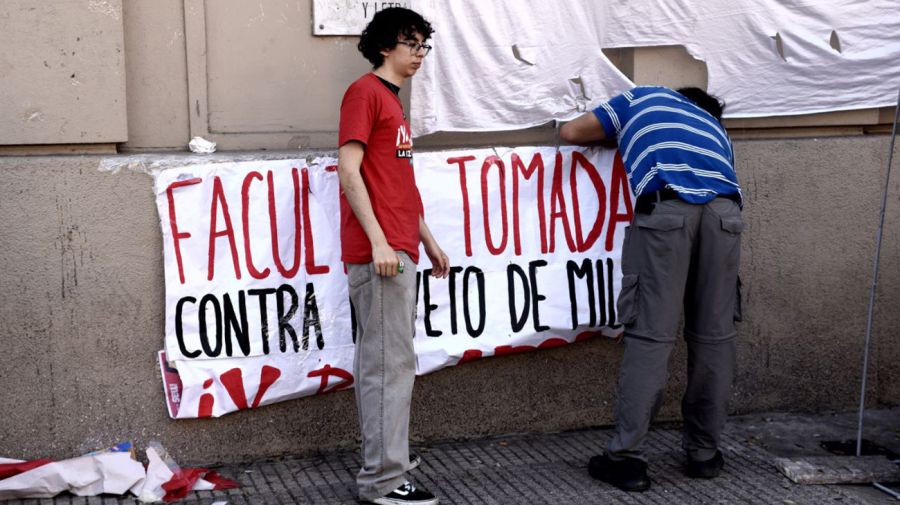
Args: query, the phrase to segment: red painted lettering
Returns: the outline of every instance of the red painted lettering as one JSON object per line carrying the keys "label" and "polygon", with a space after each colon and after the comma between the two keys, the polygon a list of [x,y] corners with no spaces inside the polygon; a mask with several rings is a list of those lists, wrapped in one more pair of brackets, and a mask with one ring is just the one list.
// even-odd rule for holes
{"label": "red painted lettering", "polygon": [[248,408],[243,382],[242,372],[240,368],[233,368],[221,374],[219,379],[235,405],[240,411]]}
{"label": "red painted lettering", "polygon": [[248,408],[248,403],[243,380],[243,371],[239,368],[233,368],[221,374],[219,379],[232,401],[239,410],[258,407],[267,391],[281,376],[281,371],[276,367],[264,365],[260,372],[260,377],[259,386],[251,405]]}
{"label": "red painted lettering", "polygon": [[542,349],[546,349],[564,346],[568,344],[568,342],[561,338],[555,337],[546,340],[539,344],[538,348]]}
{"label": "red painted lettering", "polygon": [[480,359],[484,356],[481,350],[474,349],[470,349],[465,351],[460,359],[457,363],[457,365]]}
{"label": "red painted lettering", "polygon": [[513,153],[511,157],[513,186],[513,217],[514,249],[516,255],[521,255],[521,241],[519,229],[519,201],[518,197],[519,189],[519,172],[527,181],[537,171],[537,199],[541,245],[541,253],[547,253],[546,221],[543,192],[544,180],[544,165],[542,157],[540,153],[536,152],[527,169],[517,154]]}
{"label": "red painted lettering", "polygon": [[[633,217],[633,210],[627,176],[620,154],[617,151],[613,165],[611,186],[610,205],[610,216],[607,231],[605,246],[606,251],[613,251],[613,239],[619,223],[623,223],[627,224],[631,222]],[[619,205],[620,197],[624,201],[625,209],[624,213],[619,213]]]}
{"label": "red painted lettering", "polygon": [[[217,175],[214,179],[212,201],[210,215],[209,245],[208,268],[208,280],[212,280],[214,276],[216,239],[224,236],[228,238],[236,278],[241,279],[238,255],[234,234],[227,203],[225,196],[221,180]],[[218,208],[221,204],[223,217],[225,224],[225,229],[221,231],[216,231],[218,214]]]}
{"label": "red painted lettering", "polygon": [[202,179],[198,178],[188,179],[174,182],[168,186],[166,190],[168,203],[170,227],[171,229],[175,255],[178,268],[180,283],[185,284],[185,278],[179,241],[182,239],[190,238],[191,234],[187,232],[179,232],[177,224],[174,197],[174,190],[180,187],[201,183]]}
{"label": "red painted lettering", "polygon": [[[481,175],[482,199],[482,205],[484,229],[486,244],[490,253],[496,255],[500,254],[505,250],[508,240],[508,225],[505,180],[505,167],[501,159],[496,156],[489,156],[483,163]],[[489,170],[493,166],[497,166],[499,171],[499,188],[501,207],[501,220],[502,238],[499,246],[494,245],[491,232],[489,214],[488,189],[488,182],[487,178]]]}
{"label": "red painted lettering", "polygon": [[534,350],[536,347],[527,345],[517,346],[503,345],[495,347],[494,354],[496,356],[501,356]]}
{"label": "red painted lettering", "polygon": [[[212,416],[212,411],[214,406],[215,400],[213,395],[209,393],[205,393],[200,396],[198,407],[198,418],[207,418]],[[213,379],[207,379],[203,384],[203,389],[207,389],[214,383]]]}
{"label": "red painted lettering", "polygon": [[555,252],[555,225],[557,220],[561,220],[566,240],[570,252],[575,252],[576,248],[569,225],[569,219],[562,187],[563,168],[562,153],[557,151],[555,168],[552,181],[550,201],[551,205],[550,216],[549,239],[549,253]]}
{"label": "red painted lettering", "polygon": [[268,365],[264,365],[261,370],[260,377],[260,385],[254,400],[252,404],[251,408],[257,408],[259,405],[264,395],[272,384],[274,384],[281,375],[280,369]]}
{"label": "red painted lettering", "polygon": [[256,269],[253,260],[251,250],[251,236],[249,228],[249,192],[250,186],[254,179],[263,180],[263,176],[258,172],[252,171],[245,176],[242,186],[241,198],[242,204],[242,220],[245,258],[248,271],[253,278],[258,279],[262,279],[268,276],[270,272],[269,267],[261,271]]}
{"label": "red painted lettering", "polygon": [[309,275],[324,274],[329,272],[330,268],[326,265],[316,265],[315,260],[314,237],[312,229],[309,206],[309,176],[308,171],[305,167],[302,171],[302,183],[303,205],[302,204],[305,250],[305,258],[306,270]]}
{"label": "red painted lettering", "polygon": [[[349,388],[354,383],[354,379],[351,373],[345,370],[325,364],[322,368],[312,371],[307,374],[308,377],[321,377],[321,382],[316,394],[319,395]],[[329,387],[329,377],[336,377],[342,380],[334,385]]]}
{"label": "red painted lettering", "polygon": [[475,160],[475,156],[465,156],[461,157],[448,158],[446,163],[451,164],[456,163],[458,165],[460,184],[462,193],[464,228],[465,250],[466,256],[472,256],[471,231],[471,224],[469,200],[467,187],[466,174],[466,168],[465,164],[469,161]]}
{"label": "red painted lettering", "polygon": [[292,235],[294,239],[293,248],[293,264],[290,269],[286,269],[281,258],[280,245],[278,238],[277,218],[273,172],[269,171],[267,175],[268,191],[268,205],[272,246],[272,254],[276,268],[282,276],[289,279],[294,277],[299,269],[300,265],[301,232],[300,227],[301,220],[300,187],[298,170],[293,167],[292,172],[294,203],[294,229]]}
{"label": "red painted lettering", "polygon": [[[606,188],[595,166],[580,152],[573,150],[571,168],[570,181],[573,203],[573,208],[575,224],[577,251],[584,252],[591,248],[600,236],[606,212]],[[599,207],[594,223],[591,228],[586,239],[582,238],[581,218],[579,206],[576,178],[576,171],[579,163],[589,177],[595,190]]]}

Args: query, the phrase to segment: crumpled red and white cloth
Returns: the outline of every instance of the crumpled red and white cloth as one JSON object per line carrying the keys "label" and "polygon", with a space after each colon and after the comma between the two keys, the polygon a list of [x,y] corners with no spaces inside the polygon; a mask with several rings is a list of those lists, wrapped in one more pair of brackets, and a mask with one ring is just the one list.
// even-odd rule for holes
{"label": "crumpled red and white cloth", "polygon": [[60,461],[41,459],[28,461],[0,458],[0,500],[27,498],[49,498],[66,491],[78,496],[93,496],[101,494],[121,495],[130,492],[146,503],[175,501],[186,497],[190,491],[231,489],[240,487],[239,483],[222,477],[217,472],[202,468],[179,468],[159,444],[151,443],[147,449],[148,465],[145,469],[143,464],[133,458],[128,444],[126,453],[116,450],[100,452]]}

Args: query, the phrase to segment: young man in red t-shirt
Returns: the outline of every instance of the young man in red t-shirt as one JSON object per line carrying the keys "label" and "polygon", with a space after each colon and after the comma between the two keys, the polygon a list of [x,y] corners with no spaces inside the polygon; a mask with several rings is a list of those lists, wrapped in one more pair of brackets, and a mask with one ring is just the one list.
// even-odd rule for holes
{"label": "young man in red t-shirt", "polygon": [[362,439],[363,464],[357,478],[360,498],[373,503],[433,505],[439,501],[430,493],[411,484],[404,474],[418,464],[418,458],[409,457],[408,429],[410,405],[416,370],[414,348],[416,297],[416,270],[420,240],[432,265],[432,276],[447,277],[450,262],[432,235],[423,218],[423,208],[414,177],[410,129],[397,93],[401,85],[417,71],[431,47],[424,44],[432,32],[430,24],[415,12],[402,8],[389,8],[378,12],[363,32],[358,47],[375,69],[350,85],[342,100],[339,135],[339,173],[341,188],[341,225],[342,259],[347,265],[349,290],[357,325],[356,352],[354,362],[355,389]]}

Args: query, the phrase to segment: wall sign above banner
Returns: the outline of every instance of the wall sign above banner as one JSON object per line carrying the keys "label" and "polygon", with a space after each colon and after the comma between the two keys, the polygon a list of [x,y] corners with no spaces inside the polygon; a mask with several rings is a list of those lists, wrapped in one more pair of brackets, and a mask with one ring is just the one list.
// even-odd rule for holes
{"label": "wall sign above banner", "polygon": [[352,0],[314,0],[313,13],[313,35],[359,35],[377,11],[392,7],[401,7],[410,8],[410,1],[374,1]]}

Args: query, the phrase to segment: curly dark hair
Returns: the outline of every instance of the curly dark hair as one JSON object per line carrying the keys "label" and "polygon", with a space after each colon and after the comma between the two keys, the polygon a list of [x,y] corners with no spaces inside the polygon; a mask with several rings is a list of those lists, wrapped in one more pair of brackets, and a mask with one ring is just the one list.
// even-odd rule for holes
{"label": "curly dark hair", "polygon": [[685,87],[675,90],[679,93],[720,121],[726,105],[723,101],[716,97],[707,93],[702,89],[695,87]]}
{"label": "curly dark hair", "polygon": [[390,7],[377,12],[362,33],[357,47],[367,60],[371,62],[374,68],[380,67],[385,60],[380,51],[393,49],[397,44],[399,38],[413,38],[417,32],[427,41],[433,33],[432,25],[419,14],[409,9],[398,7]]}

